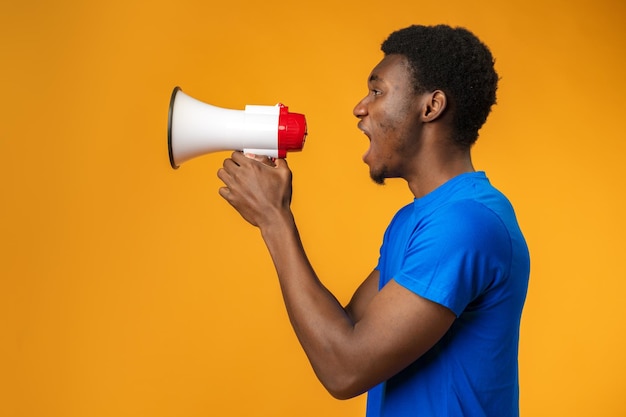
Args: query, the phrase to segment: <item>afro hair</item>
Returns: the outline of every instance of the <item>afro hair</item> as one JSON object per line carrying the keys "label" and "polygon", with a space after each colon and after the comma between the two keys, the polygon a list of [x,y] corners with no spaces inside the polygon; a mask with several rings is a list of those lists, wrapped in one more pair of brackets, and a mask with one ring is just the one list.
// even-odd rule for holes
{"label": "afro hair", "polygon": [[420,93],[437,90],[444,91],[454,110],[453,125],[455,133],[454,139],[459,145],[470,148],[477,139],[479,130],[485,122],[496,100],[498,77],[494,67],[494,60],[490,51],[477,37],[465,28],[458,27],[454,28],[446,25],[426,26],[414,25],[392,33],[382,44],[381,49],[385,55],[400,54],[407,58],[414,80],[415,92]]}

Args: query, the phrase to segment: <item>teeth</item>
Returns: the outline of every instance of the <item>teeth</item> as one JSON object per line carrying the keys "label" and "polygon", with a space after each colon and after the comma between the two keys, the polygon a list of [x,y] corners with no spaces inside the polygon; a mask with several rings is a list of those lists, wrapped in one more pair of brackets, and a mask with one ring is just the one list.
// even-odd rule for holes
{"label": "teeth", "polygon": [[371,141],[371,138],[369,133],[363,126],[362,122],[360,122],[357,124],[357,128]]}

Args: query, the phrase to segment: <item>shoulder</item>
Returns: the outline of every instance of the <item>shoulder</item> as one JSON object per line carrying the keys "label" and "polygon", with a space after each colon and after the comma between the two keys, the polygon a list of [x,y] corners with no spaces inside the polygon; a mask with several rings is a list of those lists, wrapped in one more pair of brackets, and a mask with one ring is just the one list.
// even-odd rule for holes
{"label": "shoulder", "polygon": [[491,264],[496,263],[504,267],[509,263],[512,253],[511,236],[507,227],[498,214],[490,207],[478,201],[471,199],[462,199],[442,205],[420,219],[412,231],[407,243],[407,255],[414,255],[414,259],[422,263],[427,262],[440,268],[444,265],[459,264],[487,263]]}
{"label": "shoulder", "polygon": [[426,222],[432,227],[436,228],[439,233],[456,236],[467,235],[471,238],[476,238],[489,235],[492,239],[494,234],[508,234],[505,225],[500,215],[491,207],[480,201],[473,199],[464,199],[453,201],[439,207],[430,214]]}

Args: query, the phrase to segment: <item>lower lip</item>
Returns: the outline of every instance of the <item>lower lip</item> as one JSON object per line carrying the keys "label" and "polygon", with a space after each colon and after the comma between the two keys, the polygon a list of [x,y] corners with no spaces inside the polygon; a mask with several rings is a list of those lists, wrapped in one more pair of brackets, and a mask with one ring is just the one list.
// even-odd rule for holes
{"label": "lower lip", "polygon": [[367,163],[366,159],[370,152],[371,148],[371,147],[368,146],[367,150],[366,151],[362,156],[362,158],[363,162],[367,164]]}
{"label": "lower lip", "polygon": [[364,131],[359,127],[360,131],[361,130],[368,140],[368,147],[366,151],[362,156],[362,160],[367,164],[366,159],[371,149],[371,139],[368,134]]}

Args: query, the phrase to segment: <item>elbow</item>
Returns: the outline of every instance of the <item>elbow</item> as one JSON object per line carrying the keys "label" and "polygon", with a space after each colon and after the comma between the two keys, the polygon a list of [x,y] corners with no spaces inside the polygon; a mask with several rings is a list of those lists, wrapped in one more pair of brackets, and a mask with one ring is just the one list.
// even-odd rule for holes
{"label": "elbow", "polygon": [[331,378],[320,378],[321,383],[332,397],[339,400],[347,400],[358,396],[367,391],[370,387],[367,386],[361,381],[353,375],[342,375],[344,376],[336,375]]}
{"label": "elbow", "polygon": [[331,396],[338,400],[347,400],[355,397],[363,393],[356,393],[352,391],[348,391],[328,390]]}

